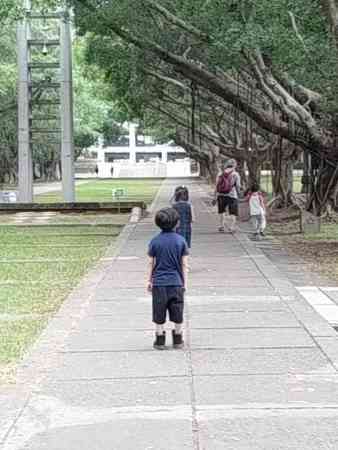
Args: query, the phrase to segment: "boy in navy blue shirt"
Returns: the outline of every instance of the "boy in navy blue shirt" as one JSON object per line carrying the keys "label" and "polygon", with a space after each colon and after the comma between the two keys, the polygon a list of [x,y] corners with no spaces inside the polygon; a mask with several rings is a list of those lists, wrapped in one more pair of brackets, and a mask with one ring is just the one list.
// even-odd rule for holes
{"label": "boy in navy blue shirt", "polygon": [[187,286],[188,257],[189,251],[185,239],[174,231],[180,217],[174,208],[165,208],[157,212],[155,218],[155,223],[162,230],[156,237],[152,239],[149,245],[148,255],[150,259],[149,264],[148,291],[152,293],[153,305],[153,321],[156,325],[156,335],[154,344],[154,348],[161,350],[165,349],[165,339],[166,337],[164,327],[166,320],[167,310],[169,313],[169,320],[175,323],[175,328],[172,332],[173,342],[173,348],[182,348],[184,344],[182,337],[183,311],[184,309],[184,293]]}

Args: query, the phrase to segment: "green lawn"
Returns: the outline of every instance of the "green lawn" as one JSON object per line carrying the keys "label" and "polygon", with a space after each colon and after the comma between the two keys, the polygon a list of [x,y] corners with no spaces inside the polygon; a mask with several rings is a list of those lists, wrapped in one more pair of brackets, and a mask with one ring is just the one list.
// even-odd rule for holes
{"label": "green lawn", "polygon": [[[163,180],[153,179],[155,180],[144,180],[140,179],[130,180],[94,180],[80,185],[76,187],[76,201],[81,202],[112,202],[112,189],[124,188],[126,192],[125,200],[145,201],[148,205],[152,201],[161,185]],[[35,197],[35,201],[45,203],[62,201],[62,196],[61,192],[49,192],[51,193],[42,194]]]}
{"label": "green lawn", "polygon": [[120,231],[121,227],[117,226],[75,226],[38,226],[26,227],[4,226],[0,227],[0,376],[8,372],[8,367],[21,357],[23,353],[45,326],[52,314],[56,312],[71,289],[75,286],[90,267],[103,255],[108,246],[112,245]]}

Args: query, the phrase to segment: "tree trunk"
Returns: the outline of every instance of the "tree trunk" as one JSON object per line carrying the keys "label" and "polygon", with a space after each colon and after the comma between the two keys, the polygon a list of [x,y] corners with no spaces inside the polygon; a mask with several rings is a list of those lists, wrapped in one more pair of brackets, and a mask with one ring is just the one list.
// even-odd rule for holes
{"label": "tree trunk", "polygon": [[310,181],[311,183],[310,176],[310,162],[309,160],[310,156],[308,152],[304,150],[303,155],[303,175],[301,181],[302,186],[301,189],[301,193],[304,194],[308,194],[310,190]]}
{"label": "tree trunk", "polygon": [[250,157],[247,161],[248,173],[248,187],[253,186],[251,185],[256,184],[260,185],[261,177],[261,172],[262,164],[258,159],[254,157]]}
{"label": "tree trunk", "polygon": [[324,213],[328,204],[335,209],[337,209],[338,203],[337,193],[338,185],[338,166],[336,167],[323,161],[321,167],[317,171],[315,181],[311,187],[306,207],[307,210],[318,216]]}
{"label": "tree trunk", "polygon": [[208,180],[210,184],[215,184],[219,173],[219,169],[218,158],[211,154],[210,153],[210,157],[209,162],[207,167],[208,175],[209,180]]}
{"label": "tree trunk", "polygon": [[208,173],[207,165],[204,163],[206,162],[200,161],[200,176],[204,178],[207,177],[207,171]]}
{"label": "tree trunk", "polygon": [[246,191],[249,186],[248,182],[248,178],[246,172],[246,165],[245,161],[237,161],[237,170],[240,176],[241,180],[241,186],[244,191]]}
{"label": "tree trunk", "polygon": [[292,158],[287,155],[283,154],[283,148],[276,148],[272,154],[272,180],[273,196],[275,200],[274,205],[280,208],[286,207],[292,204],[293,184],[293,168],[294,162]]}

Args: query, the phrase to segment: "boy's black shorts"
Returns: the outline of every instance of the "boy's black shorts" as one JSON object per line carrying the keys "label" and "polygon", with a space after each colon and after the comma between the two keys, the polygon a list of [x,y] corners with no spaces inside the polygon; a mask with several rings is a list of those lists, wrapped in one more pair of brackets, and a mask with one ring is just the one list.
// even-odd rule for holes
{"label": "boy's black shorts", "polygon": [[238,199],[223,195],[219,195],[217,198],[218,209],[218,213],[221,214],[225,212],[228,207],[229,209],[229,214],[231,215],[238,216]]}
{"label": "boy's black shorts", "polygon": [[184,288],[175,286],[155,286],[152,288],[153,308],[153,322],[160,325],[166,323],[166,314],[168,309],[170,322],[171,321],[179,324],[183,322],[184,302]]}

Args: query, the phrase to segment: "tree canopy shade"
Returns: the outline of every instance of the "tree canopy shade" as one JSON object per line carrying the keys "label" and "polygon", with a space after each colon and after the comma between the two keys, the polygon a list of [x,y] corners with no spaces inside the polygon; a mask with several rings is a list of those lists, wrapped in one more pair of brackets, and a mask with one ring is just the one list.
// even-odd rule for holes
{"label": "tree canopy shade", "polygon": [[[90,35],[89,57],[105,68],[117,95],[136,114],[154,105],[157,96],[156,109],[167,115],[168,95],[173,101],[183,101],[182,107],[171,111],[173,121],[182,118],[177,112],[182,112],[184,104],[190,101],[187,94],[193,86],[203,93],[203,103],[209,110],[203,113],[203,122],[209,129],[203,132],[218,145],[223,139],[216,139],[214,128],[210,134],[210,98],[214,103],[215,112],[220,115],[222,110],[227,118],[235,109],[238,121],[244,123],[246,117],[252,122],[260,142],[276,143],[275,137],[312,153],[322,160],[322,168],[317,179],[323,186],[323,177],[328,180],[331,189],[317,190],[312,199],[318,209],[325,204],[338,178],[335,168],[338,160],[338,149],[336,145],[337,123],[337,50],[335,32],[335,17],[332,11],[333,0],[267,0],[219,1],[197,0],[141,0],[137,1],[125,0],[103,2],[99,0],[71,0],[79,32]],[[238,139],[234,132],[229,144],[238,151]],[[222,118],[219,128],[228,127]],[[285,147],[284,143],[278,142],[278,149]],[[248,150],[248,141],[244,145]]]}

